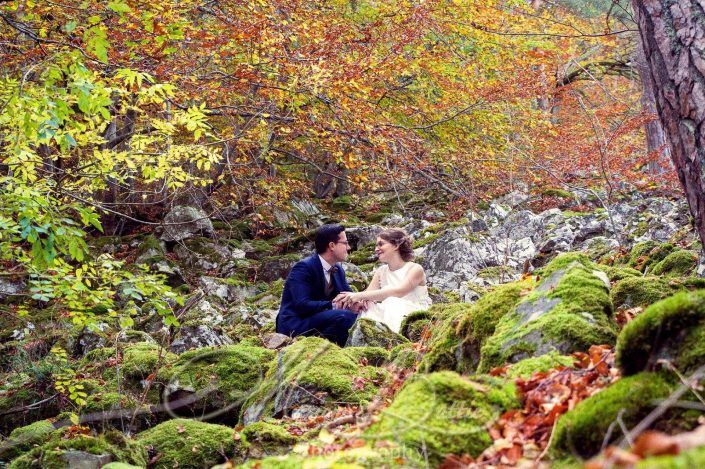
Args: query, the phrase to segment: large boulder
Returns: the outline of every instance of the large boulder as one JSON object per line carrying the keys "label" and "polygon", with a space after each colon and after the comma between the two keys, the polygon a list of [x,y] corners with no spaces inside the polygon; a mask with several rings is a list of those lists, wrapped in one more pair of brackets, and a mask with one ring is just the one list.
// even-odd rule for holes
{"label": "large boulder", "polygon": [[79,433],[71,433],[70,427],[66,427],[47,435],[48,439],[12,461],[9,467],[15,469],[35,467],[60,468],[93,468],[97,469],[113,461],[118,461],[135,465],[141,467],[147,467],[147,451],[141,444],[126,437],[118,431],[112,431],[100,436],[87,435]]}
{"label": "large boulder", "polygon": [[474,372],[480,361],[480,351],[485,342],[494,332],[497,324],[503,316],[512,311],[520,300],[524,291],[531,287],[531,280],[503,284],[481,297],[475,304],[441,304],[433,306],[430,311],[436,318],[437,325],[430,328],[432,334],[428,346],[428,351],[421,361],[419,369],[425,371],[454,370],[460,372]]}
{"label": "large boulder", "polygon": [[662,366],[660,360],[665,359],[681,373],[687,375],[705,363],[705,290],[691,292],[681,292],[652,305],[626,325],[619,336],[617,343],[617,360],[624,375],[631,375],[646,370],[655,370]]}
{"label": "large boulder", "polygon": [[137,440],[141,445],[152,448],[155,453],[155,468],[190,467],[209,467],[230,460],[241,462],[245,453],[244,444],[235,430],[226,426],[185,419],[173,419],[158,425],[137,435]]}
{"label": "large boulder", "polygon": [[176,336],[170,345],[169,349],[173,352],[179,354],[189,350],[205,347],[231,345],[235,342],[219,327],[215,327],[205,324],[184,324],[179,328]]}
{"label": "large boulder", "polygon": [[[275,353],[264,348],[238,344],[229,346],[200,348],[183,353],[174,363],[159,370],[158,379],[164,383],[163,399],[176,413],[226,421],[236,421],[242,404],[257,388],[264,376]],[[178,409],[175,404],[170,404],[180,400]]]}
{"label": "large boulder", "polygon": [[407,341],[405,337],[390,330],[387,325],[370,319],[361,318],[357,320],[349,332],[349,336],[345,347],[380,347],[388,350]]}
{"label": "large boulder", "polygon": [[448,454],[477,456],[492,443],[486,424],[497,419],[505,410],[519,406],[513,384],[492,377],[480,376],[470,379],[448,371],[413,376],[407,381],[390,406],[382,412],[380,420],[365,432],[365,437],[374,440],[390,440],[412,451],[421,452],[421,460],[426,460],[434,467],[440,464]]}
{"label": "large boulder", "polygon": [[381,384],[387,377],[386,371],[372,366],[362,366],[343,349],[325,339],[314,337],[305,337],[298,340],[293,344],[280,351],[277,358],[271,365],[262,384],[243,406],[242,420],[246,424],[268,417],[280,418],[286,416],[301,417],[320,414],[342,403],[355,404],[366,404],[377,392],[377,385]]}
{"label": "large boulder", "polygon": [[385,229],[381,226],[377,225],[370,225],[366,226],[347,227],[345,231],[350,246],[353,251],[360,249],[363,246],[376,242],[377,236]]}
{"label": "large boulder", "polygon": [[207,214],[199,208],[187,206],[176,206],[164,217],[164,230],[161,239],[167,242],[175,242],[194,237],[198,235],[211,236],[215,234],[212,223]]}
{"label": "large boulder", "polygon": [[617,327],[612,317],[612,305],[609,295],[609,282],[605,274],[601,271],[583,254],[568,253],[559,256],[545,268],[542,279],[536,288],[511,311],[500,319],[493,334],[482,347],[478,370],[483,372],[506,363],[514,363],[528,357],[542,355],[553,351],[563,354],[587,350],[592,344],[613,344],[616,338]]}
{"label": "large boulder", "polygon": [[[599,452],[611,426],[620,419],[625,428],[632,428],[638,423],[658,405],[658,401],[667,398],[675,387],[673,382],[660,374],[646,372],[621,379],[598,393],[582,401],[559,419],[552,440],[552,450],[556,455],[575,454],[583,458],[588,458]],[[612,442],[623,435],[621,431],[613,431],[607,441]]]}

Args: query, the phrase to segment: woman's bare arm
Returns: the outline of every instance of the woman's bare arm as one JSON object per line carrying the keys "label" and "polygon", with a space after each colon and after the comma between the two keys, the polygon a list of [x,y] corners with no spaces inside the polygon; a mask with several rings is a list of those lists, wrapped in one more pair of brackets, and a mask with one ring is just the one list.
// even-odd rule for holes
{"label": "woman's bare arm", "polygon": [[409,270],[401,284],[396,287],[388,287],[376,289],[368,289],[362,292],[347,294],[348,299],[353,302],[360,301],[382,301],[389,297],[402,297],[408,294],[415,288],[424,282],[425,276],[423,268],[419,264],[414,264]]}

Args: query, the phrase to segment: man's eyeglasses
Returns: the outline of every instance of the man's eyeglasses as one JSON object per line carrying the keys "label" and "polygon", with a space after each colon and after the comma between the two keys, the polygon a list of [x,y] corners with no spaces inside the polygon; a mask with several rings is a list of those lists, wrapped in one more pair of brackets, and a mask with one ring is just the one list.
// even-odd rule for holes
{"label": "man's eyeglasses", "polygon": [[336,241],[336,244],[344,244],[348,246],[348,247],[350,246],[349,242],[345,241]]}

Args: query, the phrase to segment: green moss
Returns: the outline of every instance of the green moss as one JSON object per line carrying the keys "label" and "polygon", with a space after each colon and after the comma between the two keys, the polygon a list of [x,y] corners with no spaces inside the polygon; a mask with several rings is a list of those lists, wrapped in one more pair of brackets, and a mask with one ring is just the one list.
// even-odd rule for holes
{"label": "green moss", "polygon": [[[293,445],[297,443],[299,439],[285,430],[281,426],[263,421],[248,424],[241,432],[247,443],[256,447],[256,453],[261,455],[268,456],[285,453]],[[253,451],[251,448],[250,455]]]}
{"label": "green moss", "polygon": [[477,277],[488,279],[498,280],[502,281],[509,278],[513,275],[514,271],[510,268],[506,266],[494,266],[482,269],[477,272]]}
{"label": "green moss", "polygon": [[669,243],[659,244],[650,240],[635,244],[630,253],[628,265],[642,272],[646,271],[647,268],[650,269],[668,256],[678,248]]}
{"label": "green moss", "polygon": [[495,331],[495,327],[499,320],[516,306],[520,299],[523,290],[531,287],[533,281],[528,280],[501,285],[480,298],[476,303],[472,304],[463,303],[446,305],[434,305],[430,311],[437,314],[440,309],[441,315],[447,318],[437,327],[432,327],[432,336],[429,342],[429,350],[422,360],[419,369],[427,372],[448,369],[464,372],[474,371],[479,363],[481,348],[485,342]]}
{"label": "green moss", "polygon": [[471,380],[449,371],[424,375],[416,375],[409,379],[388,408],[382,413],[380,421],[368,429],[364,436],[372,439],[391,440],[408,447],[427,453],[429,463],[434,466],[442,462],[447,454],[469,454],[475,458],[492,442],[485,425],[498,417],[504,410],[518,406],[513,385],[494,378],[482,377]]}
{"label": "green moss", "polygon": [[90,351],[84,356],[83,361],[86,364],[94,364],[97,362],[104,362],[111,359],[116,359],[118,356],[115,347],[104,347],[102,348],[98,348]]}
{"label": "green moss", "polygon": [[140,444],[152,446],[159,457],[154,467],[158,468],[185,467],[209,467],[229,459],[237,460],[241,458],[243,449],[240,441],[236,440],[236,432],[231,428],[221,425],[212,424],[186,419],[174,419],[160,424],[155,427],[137,435]]}
{"label": "green moss", "polygon": [[472,305],[464,303],[452,304],[435,304],[428,310],[432,318],[430,325],[431,337],[428,344],[428,351],[423,357],[419,366],[419,371],[428,372],[446,370],[456,370],[459,366],[456,353],[461,341],[461,337],[457,332],[457,327],[462,318],[471,311]]}
{"label": "green moss", "polygon": [[627,308],[650,305],[661,299],[668,297],[674,293],[674,287],[667,281],[658,277],[651,276],[645,277],[640,276],[638,277],[628,277],[617,282],[613,287],[610,293],[615,308]]}
{"label": "green moss", "polygon": [[237,414],[241,403],[257,388],[275,354],[273,351],[260,347],[239,344],[230,346],[212,347],[205,347],[184,352],[172,366],[162,367],[157,376],[160,381],[171,384],[178,388],[192,389],[201,397],[190,406],[191,410],[200,414],[232,407],[230,414]]}
{"label": "green moss", "polygon": [[380,347],[388,350],[408,340],[399,334],[392,332],[389,328],[378,322],[370,319],[362,318],[357,320],[350,332],[350,343],[359,343],[358,340],[362,338],[363,343],[370,346]]}
{"label": "green moss", "polygon": [[427,235],[423,237],[420,237],[414,241],[413,246],[414,250],[428,245],[437,239],[440,235],[440,233],[433,233]]}
{"label": "green moss", "polygon": [[601,278],[594,274],[594,265],[582,254],[568,253],[557,256],[543,271],[543,279],[540,285],[511,312],[500,319],[493,334],[482,347],[478,371],[485,372],[509,362],[515,362],[536,354],[541,355],[554,351],[564,354],[586,350],[593,344],[614,343],[616,336],[617,326],[611,318],[612,306],[607,287]]}
{"label": "green moss", "polygon": [[405,468],[426,467],[423,457],[417,452],[412,452],[408,450],[399,448],[373,448],[369,446],[334,452],[325,451],[325,455],[313,457],[309,456],[305,457],[295,454],[283,456],[268,457],[259,461],[248,461],[242,468],[257,469],[261,468],[272,469],[299,469],[303,467],[320,468],[351,469]]}
{"label": "green moss", "polygon": [[617,343],[617,360],[624,375],[630,375],[655,366],[658,357],[668,358],[679,371],[686,375],[705,360],[705,346],[703,330],[705,326],[705,290],[695,292],[682,292],[653,304],[626,325],[619,336]]}
{"label": "green moss", "polygon": [[140,466],[137,466],[125,463],[119,462],[115,462],[102,466],[102,468],[100,469],[140,469]]}
{"label": "green moss", "polygon": [[150,374],[158,371],[158,369],[175,361],[177,356],[156,344],[146,343],[142,342],[127,346],[123,352],[122,369],[123,375],[127,378],[138,380],[146,379]]}
{"label": "green moss", "polygon": [[637,463],[635,469],[687,469],[701,467],[705,467],[705,446],[700,446],[688,450],[676,455],[661,456],[648,458]]}
{"label": "green moss", "polygon": [[667,255],[664,259],[654,266],[652,273],[655,275],[662,275],[667,277],[680,276],[686,276],[694,272],[697,266],[698,258],[697,254],[691,251],[682,250],[678,250]]}
{"label": "green moss", "polygon": [[626,278],[635,277],[641,277],[642,273],[635,269],[627,267],[611,266],[596,264],[596,267],[607,275],[610,282],[615,282]]}
{"label": "green moss", "polygon": [[332,200],[331,207],[333,210],[337,210],[346,211],[351,209],[353,204],[352,196],[348,195],[344,195],[336,198]]}
{"label": "green moss", "polygon": [[143,254],[151,250],[155,250],[159,252],[163,252],[160,240],[153,235],[154,234],[149,234],[143,238],[138,247],[138,254]]}
{"label": "green moss", "polygon": [[[652,373],[642,373],[637,375],[624,378],[578,404],[574,409],[561,416],[554,432],[552,450],[558,454],[577,454],[584,458],[591,457],[599,451],[610,426],[620,415],[625,427],[631,428],[647,415],[658,404],[658,400],[668,397],[674,385],[660,374]],[[622,434],[616,430],[612,435],[611,442]]]}
{"label": "green moss", "polygon": [[399,345],[391,350],[389,359],[392,365],[404,369],[410,369],[415,367],[421,356],[414,348],[413,343],[405,343]]}
{"label": "green moss", "polygon": [[38,445],[44,444],[48,436],[56,430],[53,424],[50,420],[41,420],[28,425],[14,429],[10,434],[8,439],[4,441],[0,441],[0,460],[10,460]]}
{"label": "green moss", "polygon": [[264,254],[270,254],[273,250],[272,246],[267,242],[263,240],[258,239],[254,239],[248,241],[253,248],[255,253]]}
{"label": "green moss", "polygon": [[390,356],[390,352],[381,347],[347,347],[343,349],[345,353],[349,355],[354,360],[359,363],[365,362],[370,365],[375,366],[381,366],[389,360]]}
{"label": "green moss", "polygon": [[98,392],[90,394],[87,398],[87,404],[82,408],[83,412],[88,413],[100,412],[116,410],[133,409],[137,408],[140,402],[124,392],[122,393],[108,391],[106,392]]}
{"label": "green moss", "polygon": [[376,261],[376,256],[374,252],[375,248],[375,242],[372,242],[362,246],[358,246],[358,250],[351,252],[347,261],[357,265],[369,263],[372,263]]}
{"label": "green moss", "polygon": [[[277,360],[273,361],[262,384],[243,406],[244,410],[253,405],[261,405],[265,416],[271,415],[274,404],[274,397],[277,393],[284,392],[295,383],[297,387],[308,388],[326,393],[324,405],[345,403],[362,404],[369,402],[377,393],[375,382],[383,382],[388,376],[385,370],[370,366],[360,366],[351,356],[338,346],[324,339],[316,337],[302,337],[279,353]],[[353,380],[360,377],[367,379],[362,390],[353,385]]]}
{"label": "green moss", "polygon": [[85,452],[96,455],[107,454],[112,456],[115,460],[143,467],[147,466],[147,454],[145,449],[137,442],[127,438],[121,432],[111,431],[99,436],[93,436],[80,434],[74,435],[68,433],[68,427],[52,433],[48,441],[43,445],[33,449],[12,461],[8,468],[17,469],[27,469],[36,467],[35,460],[41,461],[40,466],[46,468],[67,468],[67,463],[62,457],[65,451],[72,450]]}
{"label": "green moss", "polygon": [[559,188],[548,188],[541,191],[541,195],[548,197],[571,198],[575,197],[570,192]]}
{"label": "green moss", "polygon": [[560,355],[556,352],[552,352],[541,356],[529,358],[522,360],[517,363],[510,366],[506,374],[508,378],[520,378],[529,379],[534,373],[541,372],[545,372],[558,367],[571,367],[575,360],[569,356]]}

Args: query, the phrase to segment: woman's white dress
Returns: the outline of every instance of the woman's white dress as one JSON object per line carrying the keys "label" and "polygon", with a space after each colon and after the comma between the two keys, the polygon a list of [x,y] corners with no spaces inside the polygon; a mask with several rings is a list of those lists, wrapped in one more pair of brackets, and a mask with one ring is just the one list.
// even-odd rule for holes
{"label": "woman's white dress", "polygon": [[[428,289],[426,285],[419,285],[406,295],[402,297],[389,297],[381,302],[373,303],[368,310],[360,314],[360,317],[372,319],[385,324],[394,332],[399,333],[402,321],[406,316],[415,311],[427,309],[431,304],[431,300],[428,294]],[[413,263],[407,262],[404,266],[395,271],[391,271],[387,264],[383,265],[378,269],[381,289],[400,286]]]}

